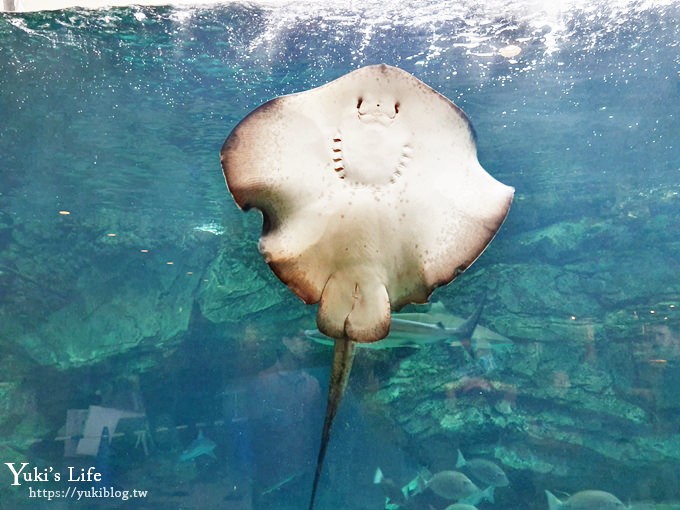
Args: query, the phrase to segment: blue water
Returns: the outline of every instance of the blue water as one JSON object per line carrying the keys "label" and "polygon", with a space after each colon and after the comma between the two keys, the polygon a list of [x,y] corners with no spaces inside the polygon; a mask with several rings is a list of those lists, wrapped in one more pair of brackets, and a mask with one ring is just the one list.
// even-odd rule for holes
{"label": "blue water", "polygon": [[[30,496],[29,487],[65,490],[81,485],[51,479],[14,486],[7,462],[59,472],[103,462],[117,490],[148,490],[147,498],[123,501],[115,497],[88,500],[86,508],[304,508],[307,504],[327,384],[330,351],[299,336],[302,329],[314,328],[315,309],[303,305],[271,273],[256,250],[261,218],[238,210],[226,189],[219,162],[220,145],[239,120],[267,99],[316,87],[361,66],[382,62],[401,67],[453,100],[469,115],[477,133],[479,159],[495,178],[517,189],[510,216],[488,250],[462,277],[432,296],[455,315],[468,316],[484,293],[487,297],[481,323],[512,343],[469,359],[462,350],[436,345],[415,352],[360,352],[335,429],[317,508],[383,509],[385,495],[372,479],[378,465],[401,487],[424,471],[454,470],[457,451],[495,461],[507,474],[511,485],[497,488],[495,503],[481,502],[480,509],[547,508],[545,489],[561,498],[587,488],[611,491],[624,503],[677,505],[680,498],[680,325],[679,231],[680,203],[680,5],[676,2],[578,2],[562,7],[529,3],[385,2],[359,5],[262,7],[240,4],[213,7],[141,8],[0,15],[0,508],[71,508],[62,502]],[[105,460],[64,451],[66,411],[97,405],[143,415],[120,423]],[[215,455],[177,462],[201,429],[216,445]],[[419,504],[442,510],[448,502],[427,495]],[[500,53],[510,44],[521,48],[515,57]]]}

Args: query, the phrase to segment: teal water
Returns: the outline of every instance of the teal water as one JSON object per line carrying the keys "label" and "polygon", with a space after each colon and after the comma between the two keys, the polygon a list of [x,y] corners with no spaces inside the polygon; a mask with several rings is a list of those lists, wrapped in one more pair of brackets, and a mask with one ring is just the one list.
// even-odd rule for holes
{"label": "teal water", "polygon": [[[218,150],[236,122],[267,99],[320,85],[364,65],[383,62],[403,68],[453,100],[468,113],[476,129],[480,162],[498,179],[517,188],[509,218],[488,250],[465,274],[433,295],[453,316],[468,317],[484,293],[486,301],[480,324],[504,340],[467,351],[440,343],[414,351],[360,351],[332,442],[316,508],[383,509],[386,493],[372,481],[377,466],[400,487],[424,472],[455,469],[457,452],[494,461],[506,472],[510,485],[496,488],[494,503],[480,502],[480,509],[548,508],[545,489],[562,498],[585,489],[609,490],[627,505],[674,505],[680,498],[680,280],[678,271],[680,194],[680,95],[678,2],[579,2],[558,7],[528,3],[383,2],[364,5],[261,7],[237,4],[208,8],[143,8],[0,15],[0,508],[69,508],[75,504],[31,494],[30,489],[61,490],[92,487],[90,482],[66,481],[67,468],[96,467],[116,490],[146,490],[146,498],[100,497],[78,503],[85,508],[303,508],[307,506],[327,383],[330,351],[302,337],[301,330],[314,327],[315,309],[306,307],[273,276],[257,252],[260,216],[239,212],[225,187]],[[68,410],[89,409],[91,417],[104,414],[90,405],[139,413],[119,421],[108,452],[97,454],[98,434],[89,455],[74,455],[78,426],[65,427]],[[48,481],[32,480],[15,487],[7,462],[47,471]],[[202,428],[212,454],[178,462]],[[427,490],[410,504],[440,510],[450,504]],[[521,48],[518,56],[502,56],[510,44]]]}

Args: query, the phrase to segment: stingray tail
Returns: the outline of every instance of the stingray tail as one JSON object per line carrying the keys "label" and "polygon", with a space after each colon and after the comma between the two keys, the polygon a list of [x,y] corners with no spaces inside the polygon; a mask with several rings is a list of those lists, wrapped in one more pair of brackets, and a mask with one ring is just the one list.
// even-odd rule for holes
{"label": "stingray tail", "polygon": [[334,350],[333,363],[331,371],[327,404],[326,412],[319,451],[309,507],[309,510],[313,510],[318,484],[323,467],[331,430],[335,416],[342,400],[347,384],[353,361],[355,349],[355,342],[347,339],[336,339],[334,343]]}

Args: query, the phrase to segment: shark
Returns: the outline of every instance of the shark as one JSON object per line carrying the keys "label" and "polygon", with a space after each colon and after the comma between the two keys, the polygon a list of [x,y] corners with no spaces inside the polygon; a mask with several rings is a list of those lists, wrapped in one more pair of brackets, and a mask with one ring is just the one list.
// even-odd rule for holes
{"label": "shark", "polygon": [[181,454],[179,460],[181,462],[185,462],[207,455],[215,460],[216,458],[214,451],[217,445],[210,439],[205,436],[202,430],[199,430],[198,435]]}
{"label": "shark", "polygon": [[[391,317],[389,335],[379,342],[357,344],[358,348],[378,350],[401,348],[408,348],[417,349],[424,346],[446,341],[453,347],[471,348],[474,352],[479,348],[487,348],[493,345],[512,345],[512,340],[478,324],[486,298],[482,298],[473,312],[467,319],[451,315],[441,302],[433,303],[428,312],[418,312],[396,313]],[[305,336],[318,343],[325,345],[334,346],[334,340],[326,336],[317,329],[304,330]]]}

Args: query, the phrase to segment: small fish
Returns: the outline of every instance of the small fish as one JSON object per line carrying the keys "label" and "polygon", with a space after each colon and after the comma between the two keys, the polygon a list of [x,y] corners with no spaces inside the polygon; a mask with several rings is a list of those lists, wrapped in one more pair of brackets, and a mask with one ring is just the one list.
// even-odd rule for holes
{"label": "small fish", "polygon": [[549,510],[626,510],[627,507],[615,496],[608,492],[597,490],[587,490],[578,492],[569,497],[566,501],[561,501],[549,491],[545,490],[548,502]]}
{"label": "small fish", "polygon": [[475,505],[484,499],[493,502],[493,487],[491,486],[487,489],[482,491],[464,474],[458,471],[448,470],[437,472],[426,483],[426,487],[442,498]]}
{"label": "small fish", "polygon": [[301,477],[303,474],[303,472],[297,472],[285,478],[266,488],[261,491],[260,496],[264,496],[279,490],[280,489]]}
{"label": "small fish", "polygon": [[445,508],[445,510],[478,510],[476,506],[470,504],[462,503],[455,503]]}
{"label": "small fish", "polygon": [[184,450],[180,456],[179,461],[184,462],[198,458],[204,455],[208,455],[214,459],[216,458],[214,451],[217,445],[210,439],[204,436],[203,431],[199,430],[197,438]]}
{"label": "small fish", "polygon": [[484,490],[479,492],[471,495],[471,496],[461,499],[459,503],[470,505],[474,507],[478,504],[483,501],[487,501],[493,504],[495,501],[494,497],[495,487],[493,486],[489,486]]}
{"label": "small fish", "polygon": [[402,491],[392,479],[384,477],[382,470],[378,467],[376,470],[374,477],[374,484],[380,485],[389,503],[395,504],[402,507],[406,504],[406,499],[404,494]]}
{"label": "small fish", "polygon": [[496,487],[503,487],[509,485],[509,481],[505,473],[498,465],[491,461],[483,459],[474,459],[466,460],[459,449],[456,465],[458,469],[465,467],[472,475],[476,479],[486,485],[490,485]]}

